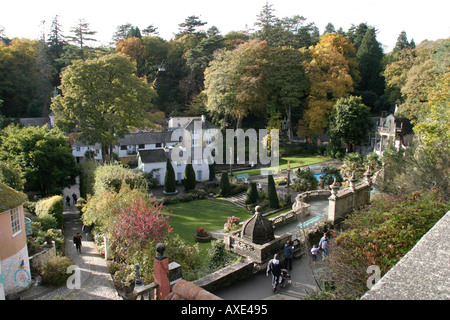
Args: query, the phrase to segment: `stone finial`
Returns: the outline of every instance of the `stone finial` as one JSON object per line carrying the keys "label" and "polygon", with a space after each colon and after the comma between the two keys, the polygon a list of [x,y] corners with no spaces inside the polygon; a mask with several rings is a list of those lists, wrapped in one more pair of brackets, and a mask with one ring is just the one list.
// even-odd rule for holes
{"label": "stone finial", "polygon": [[332,185],[330,187],[331,191],[331,195],[336,197],[337,191],[339,188],[338,181],[337,183],[337,179],[338,178],[334,177],[334,181]]}
{"label": "stone finial", "polygon": [[350,186],[351,189],[354,190],[355,190],[355,183],[357,180],[355,177],[355,171],[353,171],[351,176],[349,180]]}
{"label": "stone finial", "polygon": [[370,186],[372,183],[371,178],[372,176],[370,168],[370,166],[367,166],[367,171],[366,169],[365,175],[364,173],[366,184],[367,182]]}
{"label": "stone finial", "polygon": [[137,263],[135,265],[135,285],[143,285],[144,283],[144,282],[140,277],[140,265],[141,264]]}
{"label": "stone finial", "polygon": [[164,243],[158,243],[156,246],[156,248],[157,254],[155,258],[158,260],[162,260],[167,258],[164,254],[164,252],[166,248]]}

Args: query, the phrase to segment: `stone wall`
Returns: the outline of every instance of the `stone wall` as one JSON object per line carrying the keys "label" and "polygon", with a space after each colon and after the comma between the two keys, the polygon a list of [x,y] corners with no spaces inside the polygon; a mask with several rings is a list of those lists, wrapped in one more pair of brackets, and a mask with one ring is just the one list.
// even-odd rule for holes
{"label": "stone wall", "polygon": [[46,247],[41,251],[37,253],[30,257],[29,258],[30,265],[32,269],[37,269],[43,265],[49,258],[56,256],[56,251],[55,242],[52,242],[52,246],[50,247]]}
{"label": "stone wall", "polygon": [[213,292],[239,282],[243,280],[248,278],[254,274],[255,270],[254,265],[254,261],[250,259],[245,259],[244,261],[238,262],[226,267],[219,270],[195,281],[193,283],[198,286],[208,291]]}
{"label": "stone wall", "polygon": [[329,196],[328,219],[329,221],[336,222],[342,219],[347,215],[353,212],[353,210],[368,204],[370,203],[371,184],[365,182],[357,185],[353,188],[352,187],[343,189],[332,193],[330,197]]}

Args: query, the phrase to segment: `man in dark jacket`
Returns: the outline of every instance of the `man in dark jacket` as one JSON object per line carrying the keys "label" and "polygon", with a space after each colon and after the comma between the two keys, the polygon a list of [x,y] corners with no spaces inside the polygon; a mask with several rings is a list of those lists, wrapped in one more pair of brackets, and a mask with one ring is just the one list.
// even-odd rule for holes
{"label": "man in dark jacket", "polygon": [[76,249],[80,254],[81,252],[82,240],[81,242],[82,237],[80,233],[78,233],[74,236],[73,241],[76,247]]}
{"label": "man in dark jacket", "polygon": [[270,260],[268,264],[266,272],[266,276],[269,276],[269,272],[272,276],[272,284],[273,292],[275,292],[279,283],[280,278],[281,274],[281,266],[277,254],[275,254],[273,259]]}
{"label": "man in dark jacket", "polygon": [[290,240],[288,240],[284,247],[284,259],[285,257],[284,265],[285,269],[292,270],[292,262],[294,246],[292,245]]}

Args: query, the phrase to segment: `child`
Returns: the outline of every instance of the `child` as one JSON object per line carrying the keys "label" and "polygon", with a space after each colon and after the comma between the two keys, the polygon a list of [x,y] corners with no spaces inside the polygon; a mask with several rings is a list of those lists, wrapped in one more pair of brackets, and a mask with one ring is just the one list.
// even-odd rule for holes
{"label": "child", "polygon": [[314,244],[312,250],[311,248],[311,252],[313,259],[313,264],[314,266],[317,260],[317,253],[320,248],[315,245]]}

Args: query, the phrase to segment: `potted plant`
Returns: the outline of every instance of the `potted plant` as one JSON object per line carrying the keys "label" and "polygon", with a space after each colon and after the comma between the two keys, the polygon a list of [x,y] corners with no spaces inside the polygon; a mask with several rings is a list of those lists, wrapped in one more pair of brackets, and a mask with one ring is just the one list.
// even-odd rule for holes
{"label": "potted plant", "polygon": [[197,227],[195,238],[196,241],[199,242],[208,242],[212,239],[212,235],[205,229],[202,227]]}

